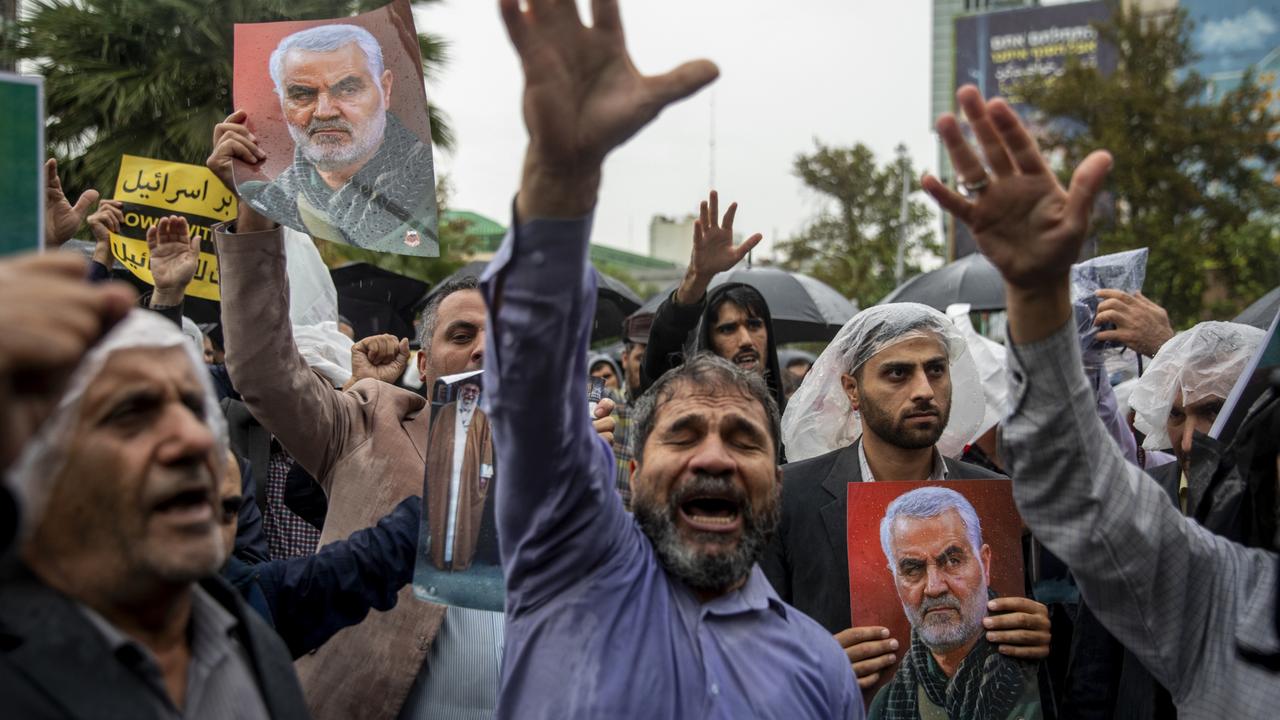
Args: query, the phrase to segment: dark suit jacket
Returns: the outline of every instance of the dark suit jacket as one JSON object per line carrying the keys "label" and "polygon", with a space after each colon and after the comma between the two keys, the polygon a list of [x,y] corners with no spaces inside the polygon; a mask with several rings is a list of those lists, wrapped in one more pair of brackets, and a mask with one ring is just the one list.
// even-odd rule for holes
{"label": "dark suit jacket", "polygon": [[[44,585],[31,572],[12,563],[0,577],[0,694],[3,716],[31,720],[147,720],[149,703],[137,701],[151,690],[111,655],[106,641],[70,598]],[[302,720],[309,716],[289,655],[279,637],[241,600],[235,590],[216,577],[200,583],[208,593],[240,621],[236,635],[250,659],[252,672],[267,709],[273,720]]]}
{"label": "dark suit jacket", "polygon": [[[804,461],[783,465],[781,523],[760,564],[781,599],[817,621],[833,634],[851,627],[851,612],[847,552],[847,483],[862,481],[856,444]],[[983,479],[1004,477],[979,467],[944,457],[950,479]]]}

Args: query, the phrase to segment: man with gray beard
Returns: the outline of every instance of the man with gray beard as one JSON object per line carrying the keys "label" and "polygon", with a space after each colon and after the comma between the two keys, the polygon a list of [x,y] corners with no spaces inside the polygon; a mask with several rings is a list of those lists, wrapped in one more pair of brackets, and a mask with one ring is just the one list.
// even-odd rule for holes
{"label": "man with gray beard", "polygon": [[[269,70],[295,150],[294,163],[270,182],[240,182],[241,197],[261,213],[313,236],[368,249],[434,257],[440,253],[434,228],[435,198],[431,148],[390,113],[393,73],[384,66],[382,49],[373,35],[360,26],[340,24],[310,28],[285,37],[270,56]],[[226,122],[243,123],[247,116],[239,111]]]}
{"label": "man with gray beard", "polygon": [[902,720],[940,716],[968,720],[1041,717],[1036,663],[1003,655],[985,637],[983,621],[987,614],[987,603],[996,596],[990,589],[991,547],[982,541],[980,521],[974,508],[961,494],[948,488],[929,485],[901,495],[890,504],[880,525],[881,545],[894,578],[895,588],[912,629],[910,646],[892,680],[877,693],[870,710],[871,719]]}

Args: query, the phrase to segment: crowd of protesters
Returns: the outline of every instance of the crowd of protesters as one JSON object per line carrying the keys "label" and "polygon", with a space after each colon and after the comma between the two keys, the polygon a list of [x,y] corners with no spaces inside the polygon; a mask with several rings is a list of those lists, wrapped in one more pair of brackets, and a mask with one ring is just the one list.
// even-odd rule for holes
{"label": "crowd of protesters", "polygon": [[[523,106],[529,141],[507,238],[481,276],[454,278],[432,291],[413,339],[378,334],[338,346],[351,354],[338,374],[292,326],[288,232],[246,204],[214,233],[221,277],[220,323],[195,329],[182,312],[200,248],[181,216],[162,219],[147,234],[154,290],[142,297],[108,279],[121,205],[88,193],[73,205],[47,165],[46,246],[59,247],[86,224],[96,243],[90,264],[65,251],[0,261],[0,714],[12,718],[863,718],[1264,718],[1280,707],[1280,374],[1249,409],[1230,443],[1209,433],[1265,339],[1261,329],[1210,321],[1175,334],[1162,310],[1142,295],[1102,289],[1095,315],[1080,326],[1069,279],[1112,160],[1104,149],[1087,156],[1064,188],[1011,107],[964,87],[956,98],[972,129],[972,145],[949,113],[936,123],[964,192],[926,175],[923,188],[972,235],[1006,281],[1007,342],[979,337],[967,318],[907,302],[874,306],[855,315],[818,356],[781,349],[765,294],[749,284],[711,281],[740,262],[761,238],[734,241],[735,204],[721,212],[715,191],[700,206],[687,275],[655,311],[626,319],[621,357],[588,354],[598,278],[587,253],[604,158],[668,107],[716,80],[718,68],[702,59],[657,76],[640,75],[627,53],[616,1],[593,0],[590,26],[566,0],[501,0],[499,6],[525,75]],[[506,590],[505,613],[437,605],[412,597],[431,418],[427,397],[401,380],[413,373],[427,389],[439,378],[481,368],[497,468],[495,523]],[[932,481],[942,485],[891,504],[880,539],[913,632],[853,623],[847,516],[849,482]],[[947,482],[1009,478],[1021,517],[1024,597],[998,596],[987,587],[990,562],[973,509]],[[231,164],[263,159],[241,111],[213,127],[208,168],[234,192]],[[1098,351],[1108,341],[1151,359],[1118,398]],[[961,548],[903,560],[913,520],[951,527]],[[607,399],[588,407],[584,378],[601,379]]]}

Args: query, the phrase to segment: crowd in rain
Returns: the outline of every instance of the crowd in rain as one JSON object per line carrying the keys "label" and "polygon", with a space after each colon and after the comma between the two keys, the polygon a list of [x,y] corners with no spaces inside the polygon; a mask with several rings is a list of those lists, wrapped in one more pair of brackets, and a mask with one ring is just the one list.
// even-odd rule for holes
{"label": "crowd in rain", "polygon": [[[966,86],[935,126],[957,175],[957,188],[926,174],[922,187],[974,240],[1004,284],[1001,312],[893,300],[835,318],[813,307],[812,284],[759,282],[742,264],[762,236],[735,233],[736,205],[714,192],[689,201],[698,210],[684,279],[607,331],[620,342],[593,349],[605,285],[588,252],[604,159],[672,105],[716,81],[719,68],[699,59],[659,75],[641,75],[629,57],[615,0],[592,0],[588,18],[567,0],[501,0],[498,4],[521,69],[528,144],[505,238],[490,263],[438,282],[403,333],[365,334],[305,279],[311,240],[240,196],[236,217],[213,228],[221,288],[217,322],[198,324],[184,315],[201,248],[183,215],[166,217],[148,229],[149,292],[112,281],[112,236],[124,221],[120,202],[65,194],[54,161],[46,164],[45,253],[0,259],[0,716],[16,718],[299,718],[397,720],[508,718],[1267,718],[1280,706],[1280,396],[1274,309],[1257,324],[1209,320],[1176,332],[1163,308],[1141,293],[1141,253],[1082,259],[1095,200],[1114,162],[1100,147],[1063,184],[1010,104]],[[381,75],[359,41],[337,33],[280,54],[281,102],[329,113],[289,190],[335,203],[365,163],[353,97],[378,90]],[[414,593],[416,564],[459,570],[481,560],[489,521],[503,595],[501,609],[426,601]],[[239,196],[234,168],[266,157],[243,109],[212,126],[208,170]],[[482,369],[447,421],[430,411],[436,384]],[[475,466],[479,500],[454,484],[424,493],[424,473],[439,456],[443,475]],[[862,524],[858,497],[881,483],[912,483]],[[1014,524],[990,522],[982,486],[1011,488]],[[866,621],[874,593],[903,623]],[[85,227],[96,242],[87,258],[67,242]],[[300,328],[310,313],[329,333]]]}

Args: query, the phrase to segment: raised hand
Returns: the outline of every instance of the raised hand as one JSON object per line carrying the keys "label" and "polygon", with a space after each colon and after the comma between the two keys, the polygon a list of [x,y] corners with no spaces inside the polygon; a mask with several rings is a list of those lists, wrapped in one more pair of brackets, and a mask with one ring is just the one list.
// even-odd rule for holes
{"label": "raised hand", "polygon": [[[945,209],[971,229],[979,248],[1003,274],[1011,300],[1017,295],[1028,300],[1053,298],[1053,310],[1028,326],[1016,342],[1029,342],[1049,334],[1071,316],[1069,301],[1061,304],[1059,296],[1069,287],[1069,267],[1077,259],[1088,229],[1090,211],[1113,160],[1106,151],[1094,151],[1076,169],[1068,189],[1062,188],[1028,131],[1011,107],[1000,97],[986,102],[974,86],[964,86],[956,95],[985,156],[987,168],[963,137],[954,115],[944,114],[935,125],[960,179],[971,194],[969,199],[951,190],[930,174],[923,177],[923,187]],[[1011,329],[1017,334],[1019,322],[1010,312]]]}
{"label": "raised hand", "polygon": [[76,253],[49,253],[0,261],[0,326],[6,329],[0,336],[0,469],[7,468],[56,405],[66,384],[88,347],[129,311],[137,297],[130,287],[116,283],[89,284],[84,281],[85,263]]}
{"label": "raised hand", "polygon": [[232,174],[233,160],[238,159],[251,165],[255,165],[265,160],[266,154],[257,146],[257,138],[246,128],[247,113],[243,110],[236,110],[221,123],[215,125],[213,133],[213,151],[206,161],[206,165],[223,183],[228,189],[235,193],[236,189]]}
{"label": "raised hand", "polygon": [[511,40],[521,60],[526,81],[522,106],[530,140],[517,207],[521,218],[581,217],[594,206],[601,165],[606,154],[629,139],[668,105],[693,93],[716,78],[718,69],[706,60],[689,62],[664,75],[644,76],[636,69],[627,51],[616,0],[592,0],[593,27],[582,24],[574,0],[525,0],[526,10],[520,10],[520,0],[500,0],[499,5]]}
{"label": "raised hand", "polygon": [[732,203],[720,221],[717,191],[712,190],[708,200],[701,203],[699,219],[694,226],[694,237],[690,263],[681,285],[677,290],[676,301],[685,305],[697,303],[703,296],[707,286],[717,273],[728,271],[744,258],[762,239],[762,234],[755,234],[736,247],[734,243],[733,226],[738,204]]}
{"label": "raised hand", "polygon": [[111,267],[113,256],[110,243],[110,237],[112,233],[119,233],[124,220],[123,203],[117,200],[102,200],[97,210],[86,219],[95,241],[95,248],[93,254],[93,260],[109,268]]}
{"label": "raised hand", "polygon": [[102,200],[97,210],[87,218],[87,222],[96,242],[100,243],[109,242],[111,233],[119,233],[124,220],[123,207],[123,202],[118,200]]}
{"label": "raised hand", "polygon": [[370,378],[388,383],[394,383],[404,374],[410,356],[409,339],[399,339],[389,333],[365,338],[352,346],[352,378],[347,387],[362,379]]}
{"label": "raised hand", "polygon": [[45,212],[45,246],[50,248],[59,247],[72,238],[86,218],[99,198],[98,190],[89,189],[82,193],[73,206],[65,196],[57,171],[57,160],[50,158],[45,165],[46,179]]}
{"label": "raised hand", "polygon": [[152,305],[175,306],[181,301],[198,265],[200,246],[200,238],[190,236],[187,220],[179,216],[170,216],[161,219],[148,229],[146,238],[150,259],[150,266],[156,290],[152,297]]}

